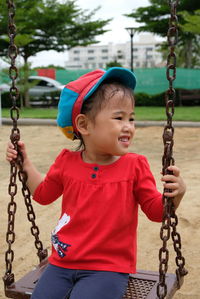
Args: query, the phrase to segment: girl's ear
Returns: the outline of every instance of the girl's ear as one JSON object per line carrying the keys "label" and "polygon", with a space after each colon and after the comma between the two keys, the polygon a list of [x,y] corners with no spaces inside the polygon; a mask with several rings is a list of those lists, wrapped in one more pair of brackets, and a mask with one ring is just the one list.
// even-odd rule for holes
{"label": "girl's ear", "polygon": [[88,133],[88,117],[84,114],[78,114],[75,120],[75,122],[77,129],[80,133],[80,134],[84,136],[84,135],[88,135],[89,131]]}

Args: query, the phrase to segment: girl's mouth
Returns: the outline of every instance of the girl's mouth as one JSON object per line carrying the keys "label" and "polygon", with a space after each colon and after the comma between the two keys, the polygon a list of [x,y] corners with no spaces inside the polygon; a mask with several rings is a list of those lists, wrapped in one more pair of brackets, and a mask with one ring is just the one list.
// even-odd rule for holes
{"label": "girl's mouth", "polygon": [[126,136],[121,136],[123,137],[119,137],[119,140],[123,145],[128,146],[129,146],[130,137]]}

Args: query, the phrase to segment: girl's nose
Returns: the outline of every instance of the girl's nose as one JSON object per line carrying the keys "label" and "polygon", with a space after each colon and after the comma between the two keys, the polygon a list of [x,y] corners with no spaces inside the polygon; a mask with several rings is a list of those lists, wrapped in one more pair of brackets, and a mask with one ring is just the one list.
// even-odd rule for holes
{"label": "girl's nose", "polygon": [[134,124],[129,123],[131,122],[126,122],[123,127],[123,131],[126,132],[131,132],[134,128]]}

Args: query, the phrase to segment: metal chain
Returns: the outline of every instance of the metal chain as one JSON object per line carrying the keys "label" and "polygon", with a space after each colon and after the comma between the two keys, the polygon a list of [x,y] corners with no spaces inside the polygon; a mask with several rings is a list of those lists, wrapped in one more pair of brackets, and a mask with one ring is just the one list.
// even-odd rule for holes
{"label": "metal chain", "polygon": [[[177,43],[178,39],[177,19],[176,10],[179,0],[173,1],[169,0],[170,12],[169,27],[167,35],[170,52],[167,58],[167,65],[166,76],[169,83],[169,87],[165,95],[167,123],[164,129],[163,136],[164,149],[164,153],[162,159],[162,169],[163,175],[172,173],[167,169],[170,165],[174,165],[173,151],[174,139],[173,141],[174,133],[174,129],[172,124],[172,120],[174,113],[174,106],[176,97],[176,93],[173,87],[173,82],[176,78],[176,60],[175,47]],[[167,296],[166,274],[168,269],[169,253],[167,246],[167,242],[169,239],[171,234],[174,245],[174,249],[177,255],[176,259],[176,263],[178,267],[176,271],[177,278],[178,284],[178,289],[183,281],[183,276],[187,274],[187,270],[184,268],[185,264],[185,260],[181,253],[181,241],[180,234],[177,233],[176,228],[178,224],[178,219],[175,213],[173,202],[173,198],[170,198],[163,195],[164,213],[162,224],[160,232],[160,237],[162,241],[162,246],[159,251],[159,271],[160,275],[159,278],[159,282],[157,286],[157,295],[159,299],[163,299]],[[164,192],[171,191],[164,188]],[[171,232],[171,226],[172,228],[172,235]]]}
{"label": "metal chain", "polygon": [[5,253],[6,270],[5,274],[3,278],[5,286],[8,286],[14,282],[14,275],[12,272],[12,263],[14,259],[14,252],[12,249],[12,245],[15,240],[14,223],[15,225],[15,216],[17,208],[17,205],[15,201],[15,196],[17,193],[17,187],[16,180],[18,171],[19,178],[22,183],[22,192],[24,196],[25,203],[28,211],[27,215],[29,220],[32,224],[31,231],[32,234],[35,238],[35,246],[38,251],[39,260],[42,261],[47,255],[47,251],[43,250],[43,246],[39,238],[39,230],[35,223],[35,216],[31,202],[30,195],[30,191],[26,185],[27,175],[23,169],[23,157],[18,147],[18,142],[20,139],[20,131],[17,126],[17,122],[19,118],[19,110],[17,106],[17,101],[19,97],[19,93],[18,89],[15,84],[15,82],[18,76],[18,70],[15,64],[16,59],[18,54],[18,49],[14,42],[16,34],[16,27],[14,22],[15,12],[15,6],[13,0],[7,0],[8,12],[8,32],[10,43],[8,50],[8,55],[10,59],[11,64],[9,70],[9,75],[11,80],[10,97],[12,101],[12,106],[10,110],[10,116],[13,123],[13,127],[11,131],[10,139],[18,153],[18,158],[10,163],[10,180],[8,188],[8,192],[10,196],[10,201],[8,205],[8,226],[6,236],[6,241],[8,245],[8,249]]}
{"label": "metal chain", "polygon": [[27,185],[27,175],[26,171],[23,170],[23,157],[22,153],[18,150],[17,164],[19,169],[18,174],[20,182],[21,180],[22,186],[22,192],[27,210],[27,217],[28,219],[31,223],[31,234],[34,236],[35,240],[35,246],[37,250],[37,254],[40,262],[47,257],[47,250],[43,249],[43,245],[39,238],[39,229],[35,222],[36,217],[34,211],[31,200],[31,194],[29,189]]}
{"label": "metal chain", "polygon": [[[17,121],[19,117],[19,111],[16,104],[19,94],[18,90],[15,86],[15,81],[18,76],[18,71],[15,65],[15,60],[17,56],[17,48],[14,43],[14,39],[16,35],[16,27],[14,23],[15,9],[14,3],[11,1],[7,1],[8,9],[9,12],[8,17],[8,31],[9,35],[10,43],[8,50],[8,55],[10,59],[11,65],[9,69],[9,74],[12,82],[10,90],[10,97],[12,101],[12,106],[10,110],[10,115],[13,122],[13,126],[10,137],[11,141],[13,144],[15,149],[17,150],[17,144],[19,133],[17,126]],[[12,249],[12,245],[15,240],[15,234],[14,229],[15,217],[17,206],[14,198],[17,192],[16,177],[17,179],[17,165],[13,160],[10,164],[10,181],[8,189],[8,192],[10,196],[10,202],[8,205],[8,225],[6,237],[6,241],[8,245],[8,248],[5,254],[6,270],[4,278],[4,282],[6,286],[7,286],[14,282],[14,275],[12,272],[12,263],[14,259],[14,252]]]}

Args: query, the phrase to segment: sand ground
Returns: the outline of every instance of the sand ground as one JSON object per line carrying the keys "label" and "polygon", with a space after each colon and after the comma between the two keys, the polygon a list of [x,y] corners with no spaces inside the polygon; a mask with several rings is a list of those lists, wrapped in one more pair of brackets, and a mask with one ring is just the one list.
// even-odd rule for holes
{"label": "sand ground", "polygon": [[[181,289],[175,295],[174,299],[196,299],[200,298],[200,218],[200,128],[175,128],[175,138],[174,155],[176,163],[179,167],[187,185],[187,192],[182,203],[177,212],[179,219],[179,226],[178,230],[181,234],[182,244],[182,253],[186,260],[186,267],[190,273],[185,278],[185,282]],[[51,164],[61,149],[65,147],[71,149],[74,144],[66,139],[55,126],[21,126],[21,139],[25,140],[29,156],[41,172],[45,174]],[[13,247],[15,251],[15,257],[13,265],[13,271],[15,274],[16,280],[35,266],[38,262],[35,252],[33,239],[30,233],[29,224],[26,218],[26,212],[19,187],[18,195],[16,196],[17,208],[15,231],[16,233],[16,240]],[[139,219],[138,240],[138,269],[153,270],[158,271],[158,251],[161,246],[160,236],[160,224],[150,222],[140,211]],[[151,166],[152,171],[155,176],[159,190],[162,190],[162,185],[160,181],[161,159],[163,151],[162,136],[162,128],[158,127],[149,127],[147,128],[137,128],[136,134],[131,151],[146,155]],[[1,182],[0,187],[1,195],[0,199],[1,213],[0,222],[1,220],[0,239],[1,244],[0,259],[1,276],[5,274],[4,253],[7,248],[5,237],[5,233],[7,229],[7,204],[9,197],[7,193],[7,189],[9,178],[9,165],[5,160],[5,149],[10,133],[10,127],[3,125],[0,129],[0,163],[1,167],[0,176]],[[37,217],[36,221],[40,229],[40,236],[46,248],[50,249],[50,232],[54,228],[60,213],[60,208],[61,200],[46,207],[33,203]],[[175,267],[173,249],[169,243],[170,255],[169,272],[175,272]],[[5,298],[3,291],[3,281],[0,284],[0,298]]]}

